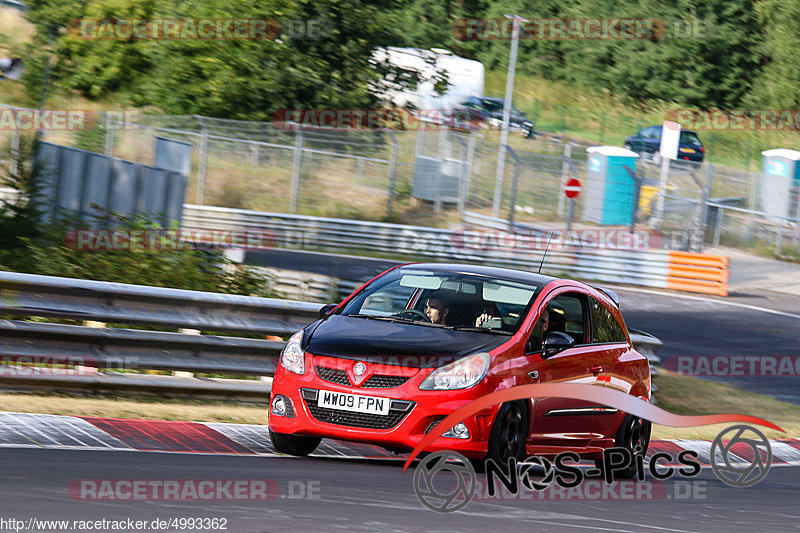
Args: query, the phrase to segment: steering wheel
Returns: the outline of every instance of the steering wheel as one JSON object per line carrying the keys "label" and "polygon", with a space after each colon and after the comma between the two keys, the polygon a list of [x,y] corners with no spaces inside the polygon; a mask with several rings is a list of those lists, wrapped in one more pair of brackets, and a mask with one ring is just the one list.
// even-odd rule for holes
{"label": "steering wheel", "polygon": [[[425,322],[431,322],[431,320],[421,311],[414,309],[408,309],[401,312],[393,314],[392,316],[400,317],[404,317],[421,320]],[[403,315],[405,315],[412,315],[409,317]]]}

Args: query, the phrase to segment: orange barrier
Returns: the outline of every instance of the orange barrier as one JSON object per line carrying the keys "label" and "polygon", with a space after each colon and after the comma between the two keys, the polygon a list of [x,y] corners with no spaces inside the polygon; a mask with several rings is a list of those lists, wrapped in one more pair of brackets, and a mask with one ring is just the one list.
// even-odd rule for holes
{"label": "orange barrier", "polygon": [[689,252],[670,251],[669,256],[669,264],[667,278],[667,289],[704,293],[722,296],[728,296],[729,269],[730,259],[726,256],[713,255]]}

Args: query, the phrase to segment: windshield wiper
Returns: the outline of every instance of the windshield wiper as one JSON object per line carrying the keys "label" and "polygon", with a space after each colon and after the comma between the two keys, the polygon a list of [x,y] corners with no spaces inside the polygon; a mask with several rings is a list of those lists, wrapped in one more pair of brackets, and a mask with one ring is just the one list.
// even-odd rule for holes
{"label": "windshield wiper", "polygon": [[448,329],[454,329],[454,327],[440,324],[436,324],[408,318],[402,317],[359,314],[352,314],[343,316],[362,318],[398,323],[411,324],[432,327],[436,327]]}
{"label": "windshield wiper", "polygon": [[363,314],[349,314],[351,315],[344,315],[348,317],[360,318],[364,318],[373,320],[377,320],[393,322],[405,323],[422,324],[427,324],[427,323],[418,321],[411,319],[403,317],[391,316],[373,315]]}
{"label": "windshield wiper", "polygon": [[484,328],[480,327],[468,326],[453,326],[452,329],[460,331],[467,331],[484,333],[499,334],[507,336],[511,336],[513,333],[499,329]]}
{"label": "windshield wiper", "polygon": [[347,315],[343,315],[347,317],[359,318],[372,319],[377,319],[381,317],[377,315],[359,314],[349,314]]}

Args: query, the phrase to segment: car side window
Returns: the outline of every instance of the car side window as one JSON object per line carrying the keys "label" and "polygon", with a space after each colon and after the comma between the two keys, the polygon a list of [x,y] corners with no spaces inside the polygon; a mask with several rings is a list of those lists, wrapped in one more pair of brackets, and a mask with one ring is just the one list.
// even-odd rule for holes
{"label": "car side window", "polygon": [[530,354],[541,351],[543,340],[549,333],[557,331],[568,334],[575,339],[575,345],[586,344],[586,325],[587,321],[586,300],[584,294],[569,292],[555,297],[549,302],[537,321],[526,345],[526,353]]}
{"label": "car side window", "polygon": [[592,321],[592,332],[591,339],[592,344],[613,343],[623,343],[627,342],[625,334],[615,318],[607,308],[595,298],[590,297],[590,306]]}

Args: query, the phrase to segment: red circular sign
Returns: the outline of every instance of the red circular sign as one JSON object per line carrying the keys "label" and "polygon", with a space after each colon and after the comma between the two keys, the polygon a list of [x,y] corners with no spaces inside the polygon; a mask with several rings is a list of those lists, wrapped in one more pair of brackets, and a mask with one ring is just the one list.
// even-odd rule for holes
{"label": "red circular sign", "polygon": [[577,178],[572,178],[567,181],[564,187],[564,193],[567,198],[573,199],[579,195],[581,191],[581,183]]}

